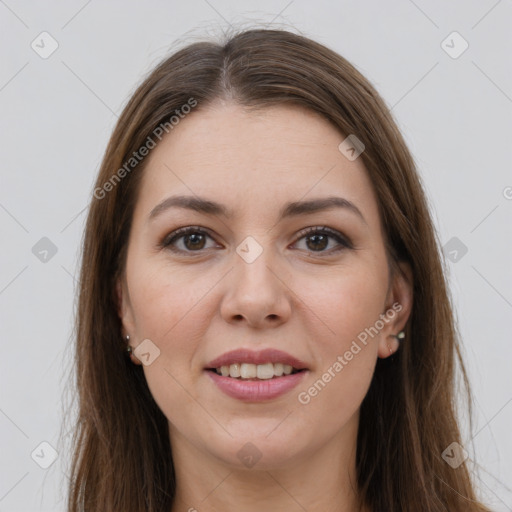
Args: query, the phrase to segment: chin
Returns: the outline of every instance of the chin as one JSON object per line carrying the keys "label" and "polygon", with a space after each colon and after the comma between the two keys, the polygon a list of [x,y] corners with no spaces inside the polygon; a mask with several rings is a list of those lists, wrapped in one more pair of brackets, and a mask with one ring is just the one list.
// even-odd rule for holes
{"label": "chin", "polygon": [[297,436],[285,429],[281,432],[277,433],[279,421],[267,421],[261,430],[253,428],[244,430],[240,429],[236,432],[229,430],[233,437],[224,436],[218,445],[213,446],[214,440],[208,439],[206,447],[215,457],[223,461],[226,465],[237,469],[270,470],[281,469],[293,464],[295,460],[306,454],[307,449]]}

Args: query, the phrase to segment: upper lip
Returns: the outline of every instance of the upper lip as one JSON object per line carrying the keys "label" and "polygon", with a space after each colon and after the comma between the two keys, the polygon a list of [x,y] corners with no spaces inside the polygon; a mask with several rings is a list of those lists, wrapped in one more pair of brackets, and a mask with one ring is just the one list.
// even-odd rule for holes
{"label": "upper lip", "polygon": [[267,349],[256,351],[245,349],[237,349],[225,353],[208,363],[206,368],[219,368],[222,366],[228,366],[235,363],[249,363],[253,364],[278,363],[287,364],[298,370],[303,369],[307,369],[307,365],[302,361],[281,350],[273,349]]}

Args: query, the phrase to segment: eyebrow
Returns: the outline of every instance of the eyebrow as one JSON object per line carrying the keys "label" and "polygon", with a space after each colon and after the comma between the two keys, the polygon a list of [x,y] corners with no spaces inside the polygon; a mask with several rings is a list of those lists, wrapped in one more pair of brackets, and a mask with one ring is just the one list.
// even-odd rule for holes
{"label": "eyebrow", "polygon": [[[148,221],[153,219],[165,211],[174,207],[191,210],[203,214],[217,216],[223,216],[227,218],[233,218],[233,211],[219,203],[196,196],[172,196],[165,199],[153,208],[149,215]],[[328,197],[304,201],[290,202],[284,205],[279,214],[279,219],[283,219],[298,216],[306,215],[335,208],[342,208],[355,214],[366,224],[367,223],[363,215],[354,203],[344,198],[335,196]]]}

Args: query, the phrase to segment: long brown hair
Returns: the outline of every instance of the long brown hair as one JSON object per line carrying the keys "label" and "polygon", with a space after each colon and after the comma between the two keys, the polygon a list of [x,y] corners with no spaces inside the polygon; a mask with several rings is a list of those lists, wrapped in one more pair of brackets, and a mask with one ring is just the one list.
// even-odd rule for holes
{"label": "long brown hair", "polygon": [[125,351],[115,293],[115,283],[124,270],[126,246],[139,184],[146,160],[126,168],[131,158],[164,122],[170,131],[169,119],[192,99],[198,103],[191,115],[216,99],[225,98],[255,110],[282,103],[306,107],[326,117],[343,135],[354,134],[366,145],[362,157],[376,193],[390,262],[408,261],[413,271],[413,308],[407,324],[405,341],[393,357],[378,360],[371,386],[361,406],[356,458],[358,491],[362,503],[374,512],[421,511],[479,512],[488,510],[477,500],[466,461],[454,468],[441,455],[451,443],[461,443],[456,406],[456,362],[460,368],[471,421],[471,393],[463,362],[439,243],[420,178],[412,158],[388,108],[373,87],[347,60],[328,48],[308,38],[283,30],[251,29],[229,35],[223,42],[198,41],[181,49],[159,64],[136,90],[121,115],[108,144],[89,209],[84,239],[76,318],[76,341],[74,367],[78,402],[77,417],[73,425],[73,450],[67,511],[169,512],[175,492],[175,479],[167,420],[151,396],[141,367],[132,364]]}

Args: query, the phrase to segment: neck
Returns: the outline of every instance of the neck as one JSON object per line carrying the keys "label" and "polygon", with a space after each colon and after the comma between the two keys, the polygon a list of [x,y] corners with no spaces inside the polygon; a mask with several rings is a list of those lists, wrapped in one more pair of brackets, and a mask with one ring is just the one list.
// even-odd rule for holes
{"label": "neck", "polygon": [[[327,444],[295,458],[287,463],[258,469],[258,463],[252,469],[240,469],[199,450],[175,431],[171,431],[171,440],[177,485],[175,498],[171,512],[213,512],[221,510],[225,512],[260,512],[264,510],[277,510],[285,512],[358,512],[355,461],[355,453],[357,426],[357,422],[353,425],[346,425],[346,429]],[[360,512],[369,512],[366,508]]]}

